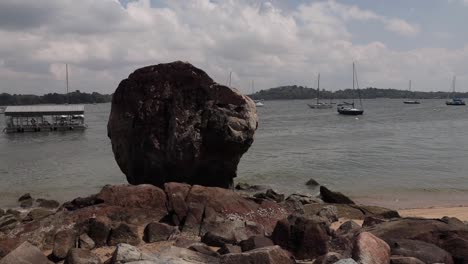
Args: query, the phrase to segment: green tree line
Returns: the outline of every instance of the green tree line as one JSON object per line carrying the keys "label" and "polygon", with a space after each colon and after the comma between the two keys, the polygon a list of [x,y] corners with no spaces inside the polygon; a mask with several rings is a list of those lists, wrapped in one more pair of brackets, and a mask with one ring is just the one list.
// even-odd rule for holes
{"label": "green tree line", "polygon": [[112,95],[105,94],[101,94],[96,92],[90,93],[85,93],[78,90],[67,94],[49,93],[41,96],[35,95],[20,94],[16,94],[0,93],[0,105],[23,105],[46,104],[67,104],[65,103],[74,104],[99,103],[111,102]]}
{"label": "green tree line", "polygon": [[[333,91],[321,90],[318,96],[322,99],[343,99],[358,98],[359,96],[364,99],[387,98],[401,98],[424,99],[444,99],[450,97],[468,98],[468,93],[457,93],[451,94],[442,91],[434,92],[409,91],[394,89],[385,89],[370,87],[364,89],[356,90],[348,89]],[[295,99],[310,99],[317,98],[317,90],[314,88],[310,88],[302,86],[292,85],[290,86],[283,86],[260,91],[249,95],[247,95],[253,99],[276,100]]]}

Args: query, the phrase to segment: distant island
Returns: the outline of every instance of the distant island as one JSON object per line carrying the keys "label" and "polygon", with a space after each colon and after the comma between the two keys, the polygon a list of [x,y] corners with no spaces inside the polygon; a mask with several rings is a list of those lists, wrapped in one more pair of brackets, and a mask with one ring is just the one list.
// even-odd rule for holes
{"label": "distant island", "polygon": [[67,103],[72,104],[104,103],[110,102],[112,99],[112,95],[108,94],[101,94],[96,92],[88,93],[80,92],[80,90],[76,90],[67,94],[49,93],[41,96],[37,95],[20,94],[16,94],[0,93],[0,105],[6,106],[9,105],[25,105],[48,104],[63,104]]}
{"label": "distant island", "polygon": [[[301,99],[313,99],[317,97],[317,92],[315,88],[304,87],[304,86],[291,85],[289,86],[283,86],[260,91],[249,95],[247,95],[253,99],[276,100]],[[434,99],[446,99],[449,93],[440,91],[436,92],[425,92],[415,91],[410,92],[405,90],[391,89],[385,89],[369,87],[355,91],[360,93],[361,98],[367,99],[384,98],[391,98],[395,99],[400,98]],[[332,92],[333,91],[321,90],[320,93],[320,98],[325,99],[346,99],[353,98],[353,89],[345,89]],[[455,93],[454,96],[462,98],[468,98],[468,93]]]}

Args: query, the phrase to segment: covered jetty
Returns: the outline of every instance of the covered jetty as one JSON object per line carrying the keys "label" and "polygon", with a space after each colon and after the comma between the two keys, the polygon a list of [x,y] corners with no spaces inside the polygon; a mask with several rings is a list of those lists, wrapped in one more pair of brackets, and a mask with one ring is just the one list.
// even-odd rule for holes
{"label": "covered jetty", "polygon": [[29,105],[25,106],[9,106],[5,109],[6,125],[5,132],[10,133],[34,132],[47,131],[58,131],[81,130],[86,129],[86,125],[84,121],[84,105]]}

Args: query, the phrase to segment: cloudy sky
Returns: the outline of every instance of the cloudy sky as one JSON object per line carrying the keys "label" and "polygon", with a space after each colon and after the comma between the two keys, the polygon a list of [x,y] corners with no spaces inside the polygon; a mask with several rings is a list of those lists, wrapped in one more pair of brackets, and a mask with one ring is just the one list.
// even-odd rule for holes
{"label": "cloudy sky", "polygon": [[250,82],[254,80],[256,90],[291,84],[314,86],[317,72],[321,73],[322,88],[335,90],[352,86],[351,62],[356,60],[360,86],[406,89],[409,78],[413,80],[413,90],[448,91],[452,76],[457,75],[457,91],[468,91],[468,0],[333,0],[327,1],[297,0],[87,0],[0,0],[0,92],[40,94],[65,91],[65,63],[69,64],[71,90],[113,92],[120,81],[135,69],[143,66],[178,60],[187,61],[204,70],[219,83],[226,83],[230,71],[232,71],[232,85],[250,93]]}

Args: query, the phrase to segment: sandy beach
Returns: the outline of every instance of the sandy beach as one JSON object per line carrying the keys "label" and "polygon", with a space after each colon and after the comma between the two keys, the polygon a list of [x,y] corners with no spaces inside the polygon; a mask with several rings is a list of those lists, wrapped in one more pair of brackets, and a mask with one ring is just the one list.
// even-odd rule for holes
{"label": "sandy beach", "polygon": [[402,217],[412,217],[435,218],[441,218],[445,216],[455,217],[463,221],[468,221],[468,207],[459,206],[461,207],[446,207],[426,208],[422,208],[408,209],[398,210],[398,211]]}

